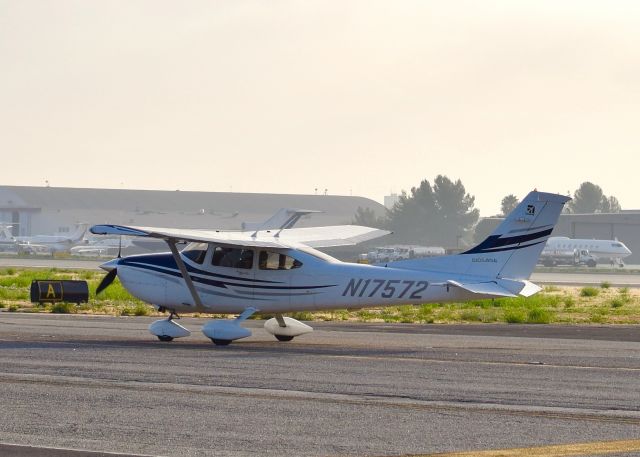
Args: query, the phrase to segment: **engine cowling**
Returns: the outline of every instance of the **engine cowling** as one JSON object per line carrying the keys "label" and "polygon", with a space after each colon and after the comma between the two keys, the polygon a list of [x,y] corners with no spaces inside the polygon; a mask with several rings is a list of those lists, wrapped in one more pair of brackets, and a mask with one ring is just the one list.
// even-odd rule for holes
{"label": "engine cowling", "polygon": [[267,332],[275,336],[280,335],[280,336],[293,337],[312,332],[313,328],[308,325],[289,317],[283,317],[285,325],[284,328],[280,326],[276,318],[271,318],[264,323],[264,327]]}
{"label": "engine cowling", "polygon": [[240,326],[237,320],[214,320],[203,326],[202,330],[203,334],[213,340],[226,340],[231,341],[251,336],[251,330]]}

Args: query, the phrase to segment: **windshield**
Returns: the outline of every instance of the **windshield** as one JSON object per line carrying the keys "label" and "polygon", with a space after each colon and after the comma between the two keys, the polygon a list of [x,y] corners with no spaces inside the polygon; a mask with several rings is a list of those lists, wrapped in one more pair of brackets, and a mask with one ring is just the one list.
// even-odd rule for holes
{"label": "windshield", "polygon": [[201,264],[203,263],[206,255],[208,245],[205,243],[190,243],[182,250],[182,255],[188,259],[196,263]]}

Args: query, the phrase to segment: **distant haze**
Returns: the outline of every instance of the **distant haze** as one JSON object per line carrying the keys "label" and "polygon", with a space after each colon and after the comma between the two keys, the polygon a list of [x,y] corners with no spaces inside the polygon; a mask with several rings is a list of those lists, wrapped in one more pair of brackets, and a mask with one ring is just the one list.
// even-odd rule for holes
{"label": "distant haze", "polygon": [[439,174],[461,179],[485,217],[499,212],[501,198],[512,193],[521,198],[531,189],[572,193],[582,181],[590,180],[618,198],[624,209],[640,208],[638,185],[640,140],[640,2],[634,1],[323,1],[50,1],[0,0],[0,184],[57,186],[288,193],[323,193],[366,196],[382,202],[383,195],[407,189]]}

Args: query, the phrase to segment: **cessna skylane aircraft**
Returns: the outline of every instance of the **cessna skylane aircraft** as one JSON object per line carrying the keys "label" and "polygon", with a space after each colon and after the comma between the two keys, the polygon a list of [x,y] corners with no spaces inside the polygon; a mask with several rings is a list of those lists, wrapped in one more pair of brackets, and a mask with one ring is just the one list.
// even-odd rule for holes
{"label": "cessna skylane aircraft", "polygon": [[[216,344],[223,345],[251,335],[251,331],[239,325],[254,313],[275,314],[263,326],[281,342],[312,331],[308,325],[283,315],[287,312],[473,300],[498,297],[530,296],[542,289],[528,279],[568,197],[533,190],[487,239],[473,248],[456,255],[406,260],[377,265],[343,263],[314,248],[355,244],[390,233],[382,230],[358,226],[292,228],[291,220],[277,228],[267,225],[248,231],[195,230],[107,225],[94,225],[90,231],[95,234],[138,236],[165,240],[171,253],[130,256],[116,259],[101,265],[108,273],[96,290],[98,294],[118,276],[124,287],[133,295],[170,314],[168,318],[153,322],[148,329],[163,342],[186,336],[191,332],[173,320],[177,313],[201,312],[239,314],[236,319],[210,321],[201,331]],[[175,245],[180,242],[190,242],[180,253]]]}

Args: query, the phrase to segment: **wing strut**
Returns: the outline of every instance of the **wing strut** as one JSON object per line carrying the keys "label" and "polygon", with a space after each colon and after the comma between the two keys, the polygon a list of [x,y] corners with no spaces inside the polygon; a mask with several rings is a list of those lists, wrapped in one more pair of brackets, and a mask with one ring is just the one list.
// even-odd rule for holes
{"label": "wing strut", "polygon": [[165,240],[169,246],[178,267],[193,298],[196,306],[201,309],[203,308],[202,302],[199,296],[191,278],[183,261],[178,251],[176,246],[177,240],[174,238],[166,238]]}

